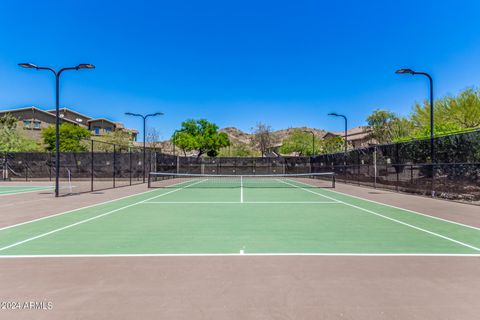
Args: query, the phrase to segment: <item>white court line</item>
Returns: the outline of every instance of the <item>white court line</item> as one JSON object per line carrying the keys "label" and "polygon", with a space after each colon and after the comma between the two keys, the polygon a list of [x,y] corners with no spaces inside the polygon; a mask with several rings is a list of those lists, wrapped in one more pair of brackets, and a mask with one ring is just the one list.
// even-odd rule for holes
{"label": "white court line", "polygon": [[[85,209],[110,203],[132,197],[143,195],[148,193],[157,192],[160,190],[154,189],[122,197],[111,200],[106,201],[95,204],[82,207],[66,211],[51,215],[31,220],[23,222],[0,228],[0,231],[35,222],[47,219],[66,214]],[[178,185],[189,182],[190,181],[184,181],[176,184],[170,185],[173,186]]]}
{"label": "white court line", "polygon": [[[444,239],[461,245],[475,250],[480,252],[480,248],[474,246],[437,233],[410,224],[390,217],[380,214],[371,210],[360,207],[343,201],[332,198],[328,196],[321,195],[332,200],[335,200],[348,206],[361,210],[365,212],[370,213],[388,220],[394,221],[395,222],[409,227],[435,236]],[[300,187],[296,186],[293,184],[283,181],[282,182],[301,189],[305,191],[310,192],[314,194],[320,195],[322,194]]]}
{"label": "white court line", "polygon": [[83,254],[59,255],[0,255],[0,259],[50,258],[121,258],[126,257],[130,258],[161,257],[242,257],[252,257],[295,256],[299,257],[304,256],[315,256],[319,257],[323,256],[328,257],[332,256],[335,257],[460,257],[479,258],[480,254],[460,254],[438,253],[247,253],[208,253],[164,254]]}
{"label": "white court line", "polygon": [[[351,195],[343,192],[332,190],[327,189],[327,191],[342,195],[348,196],[354,198],[366,201],[373,203],[378,204],[397,209],[423,216],[442,221],[450,223],[477,230],[480,230],[480,227],[477,227],[446,219],[445,219],[427,214],[422,213],[412,210],[404,208],[399,207],[392,205],[364,198],[357,196]],[[432,200],[434,199],[430,199],[428,200]]]}
{"label": "white court line", "polygon": [[205,179],[174,190],[140,201],[136,202],[132,204],[121,207],[107,212],[87,219],[81,220],[75,223],[59,228],[53,230],[21,241],[19,241],[10,245],[6,246],[0,248],[0,252],[5,250],[19,245],[28,242],[41,238],[60,231],[71,228],[78,225],[100,218],[125,209],[153,199],[167,195],[184,189],[194,185],[198,184],[207,180]]}
{"label": "white court line", "polygon": [[[361,200],[381,205],[397,209],[430,218],[449,223],[454,224],[473,229],[478,230],[480,230],[480,227],[477,227],[446,219],[445,219],[431,215],[422,213],[412,210],[384,203],[377,201],[364,198],[357,196],[351,195],[347,193],[342,192],[330,189],[325,189],[326,191],[337,194],[342,195]],[[303,182],[295,181],[296,182],[310,186],[312,186]],[[361,188],[365,189],[368,187],[364,187],[360,186]],[[354,186],[357,187],[359,186]],[[429,199],[432,200],[434,199]]]}
{"label": "white court line", "polygon": [[236,201],[218,201],[214,202],[208,201],[148,201],[141,204],[240,204],[240,202]]}
{"label": "white court line", "polygon": [[[289,183],[286,182],[280,179],[275,179],[279,182],[284,183],[288,185],[293,186],[296,188],[306,191],[310,192],[310,190],[306,189],[296,185]],[[337,200],[327,196],[314,192],[311,192],[317,195],[321,196],[330,200],[332,200],[336,203],[341,203],[341,202]],[[300,183],[310,187],[314,187],[316,186],[312,185],[298,181],[287,179],[285,179],[296,183]]]}
{"label": "white court line", "polygon": [[44,188],[38,187],[32,187],[32,188],[16,190],[14,191],[0,191],[0,196],[16,195],[21,194],[30,193],[40,191],[44,191],[51,190],[54,188],[52,187],[48,187]]}
{"label": "white court line", "polygon": [[246,201],[242,202],[234,201],[148,201],[141,204],[243,204],[300,204],[342,204],[337,201]]}

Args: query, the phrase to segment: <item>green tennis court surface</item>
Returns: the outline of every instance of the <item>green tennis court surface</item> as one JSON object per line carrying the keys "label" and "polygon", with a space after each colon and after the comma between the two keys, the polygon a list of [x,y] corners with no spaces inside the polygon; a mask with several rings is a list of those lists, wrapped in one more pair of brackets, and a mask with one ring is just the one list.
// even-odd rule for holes
{"label": "green tennis court surface", "polygon": [[466,226],[341,194],[330,188],[315,188],[302,181],[291,179],[271,179],[263,187],[257,182],[242,181],[219,186],[212,178],[183,179],[167,188],[153,189],[144,193],[18,225],[0,229],[0,256],[34,255],[89,255],[144,254],[359,254],[459,254],[480,255],[480,228]]}
{"label": "green tennis court surface", "polygon": [[19,185],[11,186],[7,186],[3,185],[1,186],[0,187],[0,195],[8,195],[22,193],[32,192],[52,189],[54,187],[48,186],[17,186]]}

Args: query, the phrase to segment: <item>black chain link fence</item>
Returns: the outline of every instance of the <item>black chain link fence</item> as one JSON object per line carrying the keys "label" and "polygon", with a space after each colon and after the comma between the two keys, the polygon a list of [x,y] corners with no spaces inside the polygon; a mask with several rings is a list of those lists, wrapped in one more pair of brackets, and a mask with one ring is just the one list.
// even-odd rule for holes
{"label": "black chain link fence", "polygon": [[[419,140],[401,143],[373,146],[344,153],[321,155],[314,157],[240,158],[227,157],[223,158],[214,158],[178,157],[164,154],[148,149],[144,166],[143,149],[139,147],[124,147],[97,141],[86,141],[86,151],[82,152],[61,153],[60,166],[60,193],[64,194],[94,191],[143,183],[143,178],[148,179],[148,172],[159,172],[209,174],[278,174],[335,172],[340,182],[426,195],[434,195],[441,198],[472,202],[480,205],[480,131],[435,138],[435,162],[431,163],[430,140]],[[55,181],[55,153],[3,153],[0,162],[3,180],[26,181]]]}
{"label": "black chain link fence", "polygon": [[337,181],[418,194],[427,195],[454,200],[480,203],[480,130],[467,133],[434,138],[435,161],[431,163],[430,140],[426,139],[393,144],[372,146],[367,148],[352,150],[346,154],[342,153],[323,155],[312,158],[312,171],[317,172],[335,172],[337,176]]}
{"label": "black chain link fence", "polygon": [[[121,147],[117,145],[92,140],[83,143],[87,151],[79,152],[60,152],[60,183],[59,194],[62,195],[95,191],[143,183],[148,177],[148,172],[157,170],[155,159],[157,155],[155,150],[146,149],[145,172],[144,171],[143,149],[139,147]],[[53,186],[55,182],[55,153],[46,152],[42,153],[3,153],[0,162],[3,180],[32,182],[39,181],[51,181]]]}

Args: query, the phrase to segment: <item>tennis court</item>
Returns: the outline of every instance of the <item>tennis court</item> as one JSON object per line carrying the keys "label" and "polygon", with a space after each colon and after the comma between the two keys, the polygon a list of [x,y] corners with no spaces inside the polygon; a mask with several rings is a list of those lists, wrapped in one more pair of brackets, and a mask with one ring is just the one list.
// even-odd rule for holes
{"label": "tennis court", "polygon": [[10,195],[22,193],[27,193],[40,191],[51,190],[54,188],[50,186],[40,186],[18,185],[0,185],[0,196],[5,195]]}
{"label": "tennis court", "polygon": [[4,257],[32,256],[123,255],[339,255],[459,255],[478,256],[480,252],[480,232],[479,228],[426,215],[358,198],[335,191],[331,180],[308,176],[289,175],[262,177],[239,176],[235,177],[199,175],[171,175],[157,180],[159,188],[154,188],[142,193],[6,227],[0,229],[0,255]]}

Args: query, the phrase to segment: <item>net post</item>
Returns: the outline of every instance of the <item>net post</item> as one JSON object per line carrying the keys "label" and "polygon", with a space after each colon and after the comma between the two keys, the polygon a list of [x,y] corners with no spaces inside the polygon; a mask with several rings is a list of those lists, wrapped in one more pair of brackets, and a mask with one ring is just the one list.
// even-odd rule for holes
{"label": "net post", "polygon": [[336,179],[335,178],[335,173],[332,173],[332,188],[335,188]]}
{"label": "net post", "polygon": [[147,184],[147,188],[151,188],[151,172],[149,172],[148,175]]}

